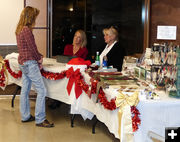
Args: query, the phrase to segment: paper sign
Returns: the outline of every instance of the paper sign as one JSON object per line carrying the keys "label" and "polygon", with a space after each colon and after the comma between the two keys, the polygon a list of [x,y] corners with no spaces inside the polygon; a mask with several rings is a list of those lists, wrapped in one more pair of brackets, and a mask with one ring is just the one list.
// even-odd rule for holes
{"label": "paper sign", "polygon": [[176,40],[176,38],[177,26],[157,26],[157,39],[168,40]]}

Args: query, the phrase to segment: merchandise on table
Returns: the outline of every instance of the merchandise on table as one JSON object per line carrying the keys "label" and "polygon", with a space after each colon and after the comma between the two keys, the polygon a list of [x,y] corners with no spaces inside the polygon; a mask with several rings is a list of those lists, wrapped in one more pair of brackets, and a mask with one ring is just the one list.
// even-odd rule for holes
{"label": "merchandise on table", "polygon": [[167,44],[168,43],[160,44],[155,43],[152,47],[153,48],[146,48],[146,50],[145,52],[139,61],[137,65],[139,65],[134,69],[134,73],[136,77],[143,80],[150,81],[157,85],[157,88],[166,90],[166,92],[169,92],[170,96],[179,97],[180,97],[180,89],[178,92],[177,90],[178,82],[180,86],[179,79],[177,78],[178,74],[178,70],[180,70],[179,66],[180,66],[179,53],[180,53],[179,48],[179,44],[178,46],[171,44],[173,43]]}

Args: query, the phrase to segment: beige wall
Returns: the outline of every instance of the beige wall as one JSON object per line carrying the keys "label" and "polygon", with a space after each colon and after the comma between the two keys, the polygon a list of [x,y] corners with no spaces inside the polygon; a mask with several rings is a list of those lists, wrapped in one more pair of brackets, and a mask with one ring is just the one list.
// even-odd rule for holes
{"label": "beige wall", "polygon": [[16,26],[19,19],[20,14],[24,6],[24,0],[0,0],[0,45],[16,45],[16,41],[15,32]]}

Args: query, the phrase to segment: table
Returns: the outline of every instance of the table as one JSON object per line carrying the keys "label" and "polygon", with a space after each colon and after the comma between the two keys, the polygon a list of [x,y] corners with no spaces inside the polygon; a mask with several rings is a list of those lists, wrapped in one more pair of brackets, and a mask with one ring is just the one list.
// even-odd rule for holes
{"label": "table", "polygon": [[[134,134],[134,142],[147,142],[151,140],[147,137],[149,130],[165,138],[165,127],[180,127],[180,100],[174,98],[170,98],[163,92],[159,92],[161,100],[140,100],[140,101],[137,107],[141,113],[140,117],[141,121],[141,124],[138,130]],[[73,87],[70,96],[68,94],[66,88],[68,80],[69,79],[65,78],[60,80],[49,80],[44,78],[44,81],[47,88],[48,95],[47,97],[58,100],[71,105],[71,109],[70,114],[80,114],[84,119],[92,119],[95,114],[97,119],[105,124],[111,133],[117,138],[119,138],[118,129],[119,128],[118,113],[119,109],[113,110],[113,111],[105,109],[100,103],[96,103],[96,95],[92,95],[91,100],[84,91],[78,99],[75,98],[74,85]],[[44,69],[48,71],[55,72],[60,72],[66,69],[65,64],[58,63],[53,61],[54,62],[48,62],[44,61]],[[17,61],[17,58],[8,58],[13,71],[18,71],[19,69]],[[103,89],[109,99],[117,95],[116,90],[112,90],[112,88]],[[22,86],[21,79],[15,79],[9,75],[9,84],[14,83],[20,86]],[[81,71],[87,83],[90,83],[90,77],[85,73]],[[123,137],[123,131],[121,135],[122,137],[121,142],[125,142],[127,141],[125,137]]]}
{"label": "table", "polygon": [[[82,109],[80,110],[79,104],[80,105],[81,103],[81,98],[85,95],[81,95],[78,100],[75,97],[74,88],[74,84],[72,90],[70,95],[69,96],[66,89],[65,89],[67,85],[69,79],[66,78],[58,80],[51,80],[44,78],[43,78],[45,85],[47,89],[47,97],[58,100],[67,104],[69,104],[74,107],[73,108],[71,111],[72,115],[76,110],[76,114],[81,114],[84,119],[89,118],[87,119],[92,119],[94,115],[95,114],[93,114]],[[67,68],[66,64],[62,63],[59,63],[52,59],[53,60],[46,58],[44,60],[43,66],[44,70],[55,73],[57,72],[61,72],[65,70],[67,70]],[[18,54],[12,53],[14,54],[7,55],[6,58],[7,59],[9,60],[10,68],[15,72],[16,72],[20,70],[19,67],[17,60],[17,58]],[[22,86],[22,79],[17,79],[13,77],[8,73],[8,84],[17,84],[18,86]],[[81,70],[85,69],[84,68],[84,66],[76,66],[75,68],[81,67]],[[32,90],[34,90],[34,88],[32,85]],[[88,79],[85,80],[88,82]]]}
{"label": "table", "polygon": [[148,100],[140,101],[137,107],[139,110],[141,114],[141,124],[138,131],[134,134],[134,142],[142,142],[149,141],[149,139],[147,136],[149,131],[151,131],[165,138],[165,127],[180,127],[180,100],[174,98],[170,98],[165,94],[163,92],[158,94],[160,94],[160,96],[161,100]]}

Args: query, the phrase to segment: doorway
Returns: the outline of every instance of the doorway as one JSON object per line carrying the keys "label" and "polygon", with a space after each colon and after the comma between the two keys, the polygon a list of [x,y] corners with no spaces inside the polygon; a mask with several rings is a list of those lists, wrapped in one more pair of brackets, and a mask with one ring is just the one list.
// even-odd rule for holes
{"label": "doorway", "polygon": [[133,1],[129,0],[123,1],[115,0],[112,4],[112,0],[105,0],[107,1],[101,0],[53,0],[52,19],[52,56],[61,55],[63,54],[64,48],[66,44],[72,44],[74,34],[77,29],[81,29],[85,31],[87,35],[87,42],[88,40],[87,46],[89,53],[89,60],[95,54],[97,50],[103,50],[105,46],[102,30],[105,28],[112,26],[116,26],[119,32],[119,40],[122,47],[126,49],[127,55],[131,55],[135,53],[142,53],[144,49],[144,35],[146,34],[144,30],[144,22],[143,6],[146,0],[135,0]]}
{"label": "doorway", "polygon": [[[57,0],[53,0],[53,4],[52,25],[52,56],[61,55],[63,54],[64,48],[66,44],[72,44],[74,34],[76,30],[81,29],[85,31],[87,35],[87,38],[90,38],[88,34],[91,30],[91,0],[60,0],[62,1]],[[90,45],[88,42],[88,46]]]}

